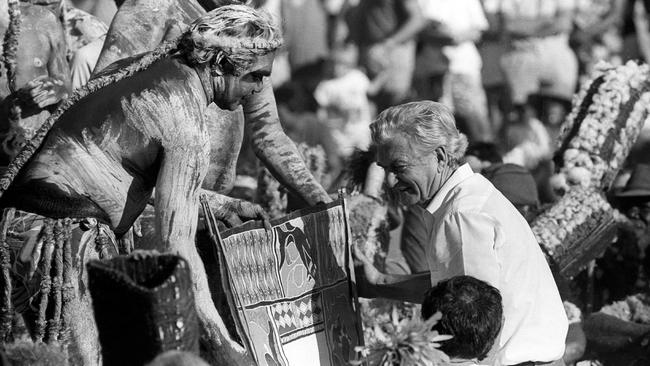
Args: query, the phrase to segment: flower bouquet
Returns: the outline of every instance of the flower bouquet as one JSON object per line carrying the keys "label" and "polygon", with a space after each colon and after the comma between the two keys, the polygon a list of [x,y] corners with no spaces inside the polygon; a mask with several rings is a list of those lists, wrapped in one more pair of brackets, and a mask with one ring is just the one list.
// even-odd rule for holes
{"label": "flower bouquet", "polygon": [[380,318],[372,324],[370,329],[365,323],[366,328],[371,330],[372,337],[366,340],[367,345],[355,348],[359,355],[359,360],[351,362],[352,365],[387,366],[421,366],[426,365],[433,366],[449,364],[449,357],[439,349],[440,343],[452,337],[447,335],[441,335],[431,328],[440,320],[441,314],[437,313],[428,320],[421,319],[419,313],[413,312],[410,317],[400,313],[398,307],[394,306],[388,320]]}

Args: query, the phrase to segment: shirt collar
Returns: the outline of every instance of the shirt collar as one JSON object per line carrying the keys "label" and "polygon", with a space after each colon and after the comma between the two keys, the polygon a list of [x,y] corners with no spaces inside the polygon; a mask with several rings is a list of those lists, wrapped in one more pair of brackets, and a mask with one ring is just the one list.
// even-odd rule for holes
{"label": "shirt collar", "polygon": [[443,201],[449,192],[459,184],[474,174],[470,166],[466,163],[456,169],[453,173],[434,196],[430,202],[426,207],[426,210],[431,213],[433,213],[439,209]]}

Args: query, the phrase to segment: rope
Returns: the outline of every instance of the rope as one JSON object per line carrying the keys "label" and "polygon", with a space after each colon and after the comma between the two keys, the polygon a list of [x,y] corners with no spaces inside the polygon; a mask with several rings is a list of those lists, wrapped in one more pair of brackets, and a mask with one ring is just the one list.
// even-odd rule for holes
{"label": "rope", "polygon": [[13,288],[12,284],[10,254],[8,244],[6,239],[8,228],[14,217],[15,209],[9,208],[4,210],[2,221],[2,225],[0,228],[0,264],[2,272],[2,301],[0,305],[0,341],[7,342],[12,330],[13,308],[11,298]]}
{"label": "rope", "polygon": [[74,288],[72,284],[73,278],[72,279],[73,272],[72,251],[71,246],[72,234],[72,225],[65,225],[65,240],[63,244],[63,273],[62,296],[62,315],[59,340],[64,346],[68,344],[70,324],[67,323],[70,318],[73,310],[72,305],[72,300],[74,297]]}
{"label": "rope", "polygon": [[53,269],[55,273],[52,283],[52,293],[54,308],[52,318],[49,322],[47,338],[47,344],[58,340],[60,332],[61,324],[63,288],[63,269],[64,271],[63,258],[64,242],[67,240],[66,235],[66,227],[70,225],[71,221],[69,218],[64,220],[57,220],[54,230],[55,245],[54,260],[54,264]]}
{"label": "rope", "polygon": [[4,37],[3,44],[3,62],[7,72],[7,81],[10,92],[12,93],[16,92],[16,61],[18,49],[18,39],[20,34],[21,18],[20,5],[18,0],[8,0],[9,25]]}
{"label": "rope", "polygon": [[3,51],[2,60],[7,71],[7,84],[11,95],[8,121],[10,126],[16,126],[22,117],[22,111],[15,94],[17,90],[16,80],[17,68],[18,39],[20,34],[21,22],[21,18],[20,5],[18,0],[8,0],[9,25],[4,37],[3,44]]}
{"label": "rope", "polygon": [[44,241],[43,250],[44,255],[42,256],[40,270],[41,275],[40,292],[39,291],[40,301],[38,307],[38,317],[36,321],[36,330],[34,338],[36,342],[42,342],[45,334],[47,314],[46,315],[49,301],[52,284],[50,272],[52,267],[52,256],[54,251],[55,243],[54,235],[53,235],[55,223],[53,219],[47,219],[44,221],[43,232]]}

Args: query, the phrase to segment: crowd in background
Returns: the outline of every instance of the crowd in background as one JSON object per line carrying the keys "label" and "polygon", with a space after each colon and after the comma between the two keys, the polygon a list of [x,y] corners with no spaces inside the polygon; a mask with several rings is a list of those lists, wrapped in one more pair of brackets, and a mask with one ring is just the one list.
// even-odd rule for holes
{"label": "crowd in background", "polygon": [[[419,100],[437,100],[452,108],[460,128],[473,143],[494,143],[504,163],[515,163],[541,175],[552,153],[559,127],[570,108],[572,98],[581,81],[585,81],[596,63],[603,60],[615,65],[631,59],[648,59],[648,11],[644,1],[610,0],[531,1],[513,0],[471,0],[455,1],[433,0],[269,0],[261,3],[283,23],[286,46],[276,60],[272,77],[283,124],[294,140],[323,145],[333,172],[339,171],[354,148],[367,149],[370,140],[367,126],[382,109],[400,103]],[[553,202],[552,192],[542,186],[540,192],[541,203]]]}

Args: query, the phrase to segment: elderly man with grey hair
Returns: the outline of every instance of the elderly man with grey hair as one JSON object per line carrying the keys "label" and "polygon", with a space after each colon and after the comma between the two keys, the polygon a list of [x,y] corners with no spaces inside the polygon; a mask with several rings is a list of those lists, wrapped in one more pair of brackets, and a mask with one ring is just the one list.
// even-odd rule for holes
{"label": "elderly man with grey hair", "polygon": [[363,254],[358,256],[364,263],[365,279],[360,279],[360,296],[380,296],[421,303],[424,292],[439,281],[460,275],[469,275],[487,282],[498,289],[503,296],[504,318],[503,328],[488,361],[495,365],[531,365],[557,362],[561,364],[568,324],[559,293],[546,260],[528,224],[513,205],[484,177],[472,171],[468,164],[458,165],[467,147],[467,138],[457,130],[452,114],[443,104],[427,101],[399,105],[385,110],[371,126],[372,137],[377,149],[377,163],[389,173],[393,189],[403,204],[423,206],[430,240],[426,252],[430,272],[411,276],[381,274]]}

